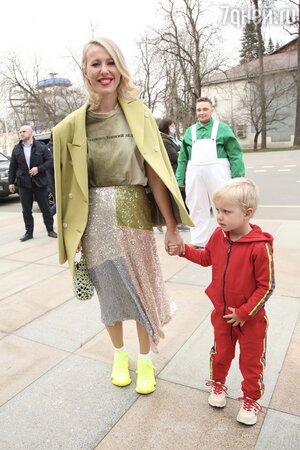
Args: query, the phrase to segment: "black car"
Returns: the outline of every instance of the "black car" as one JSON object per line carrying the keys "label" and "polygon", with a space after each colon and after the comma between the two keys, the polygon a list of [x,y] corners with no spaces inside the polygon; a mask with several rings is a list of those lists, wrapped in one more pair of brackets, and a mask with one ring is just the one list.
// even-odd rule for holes
{"label": "black car", "polygon": [[0,151],[0,198],[7,197],[11,194],[8,188],[9,184],[8,181],[8,174],[10,161],[8,157]]}

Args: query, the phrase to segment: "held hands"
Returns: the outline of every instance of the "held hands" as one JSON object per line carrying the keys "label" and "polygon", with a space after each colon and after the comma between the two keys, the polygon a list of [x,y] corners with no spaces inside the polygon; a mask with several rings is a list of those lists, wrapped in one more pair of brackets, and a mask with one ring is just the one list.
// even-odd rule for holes
{"label": "held hands", "polygon": [[238,316],[235,313],[235,308],[230,307],[228,308],[232,313],[222,316],[226,319],[230,319],[226,322],[232,324],[232,326],[238,326],[242,327],[244,325],[245,321],[240,320]]}
{"label": "held hands", "polygon": [[168,251],[167,251],[170,256],[175,256],[175,255],[177,256],[181,254],[182,253],[179,248],[178,245],[173,244],[169,244],[168,249]]}
{"label": "held hands", "polygon": [[178,255],[183,253],[184,251],[184,243],[178,230],[176,228],[173,230],[167,229],[167,231],[165,237],[165,249],[168,254],[173,256],[174,255]]}

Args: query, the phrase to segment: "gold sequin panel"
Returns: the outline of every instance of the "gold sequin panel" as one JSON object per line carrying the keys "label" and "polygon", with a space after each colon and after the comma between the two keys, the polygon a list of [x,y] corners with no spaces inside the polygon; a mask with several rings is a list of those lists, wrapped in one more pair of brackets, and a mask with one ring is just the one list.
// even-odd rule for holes
{"label": "gold sequin panel", "polygon": [[146,194],[144,188],[141,186],[119,186],[115,188],[116,190],[116,217],[117,225],[121,227],[126,227],[135,229],[152,230],[151,212]]}

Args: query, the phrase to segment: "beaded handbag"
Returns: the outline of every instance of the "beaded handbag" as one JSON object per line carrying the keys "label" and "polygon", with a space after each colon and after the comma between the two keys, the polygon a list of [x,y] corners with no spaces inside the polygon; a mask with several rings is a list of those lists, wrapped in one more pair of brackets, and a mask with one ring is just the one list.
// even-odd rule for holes
{"label": "beaded handbag", "polygon": [[93,297],[94,293],[94,286],[89,276],[88,270],[84,254],[81,251],[81,256],[79,261],[75,261],[74,268],[73,285],[73,289],[75,297],[79,300],[84,301],[89,300]]}

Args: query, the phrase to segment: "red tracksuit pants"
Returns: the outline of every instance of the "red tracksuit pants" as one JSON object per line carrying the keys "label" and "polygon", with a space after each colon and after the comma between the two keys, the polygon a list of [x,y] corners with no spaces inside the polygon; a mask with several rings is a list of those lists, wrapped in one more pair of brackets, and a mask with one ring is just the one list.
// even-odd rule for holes
{"label": "red tracksuit pants", "polygon": [[235,355],[236,342],[239,341],[240,350],[239,367],[243,377],[243,380],[241,385],[244,396],[250,397],[251,399],[256,400],[262,396],[264,391],[263,372],[265,365],[266,341],[266,334],[268,323],[266,315],[260,312],[259,317],[252,318],[245,322],[242,327],[233,327],[224,320],[222,313],[218,312],[214,310],[211,317],[212,324],[214,328],[214,345],[210,353],[210,379],[225,384],[226,378],[232,361]]}

